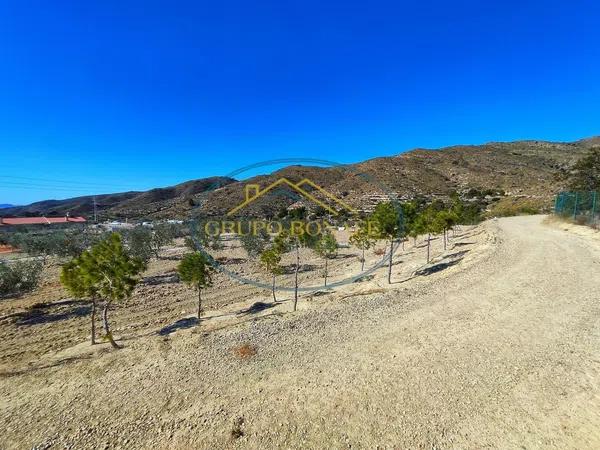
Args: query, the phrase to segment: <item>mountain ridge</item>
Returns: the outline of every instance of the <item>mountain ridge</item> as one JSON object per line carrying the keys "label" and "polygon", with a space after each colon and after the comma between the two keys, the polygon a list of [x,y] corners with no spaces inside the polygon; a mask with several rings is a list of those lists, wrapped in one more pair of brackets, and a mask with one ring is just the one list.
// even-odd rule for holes
{"label": "mountain ridge", "polygon": [[[574,163],[592,147],[600,145],[600,135],[572,142],[554,142],[535,140],[508,142],[491,142],[481,145],[456,145],[439,149],[418,148],[391,156],[377,157],[360,162],[333,167],[323,167],[292,165],[242,181],[226,177],[213,177],[186,181],[177,185],[143,191],[132,191],[120,193],[78,197],[62,200],[48,200],[2,210],[3,215],[62,215],[67,213],[92,217],[94,208],[93,198],[101,218],[160,219],[186,217],[201,202],[210,214],[224,214],[244,199],[244,186],[248,184],[268,185],[283,176],[296,181],[306,177],[354,207],[363,208],[381,196],[382,190],[364,180],[366,175],[376,179],[392,194],[404,199],[419,197],[447,197],[454,192],[464,193],[470,190],[495,190],[514,197],[530,197],[538,199],[541,204],[549,204],[554,193],[565,186],[565,179]],[[271,215],[297,201],[292,195],[285,195],[253,205],[249,213]]]}

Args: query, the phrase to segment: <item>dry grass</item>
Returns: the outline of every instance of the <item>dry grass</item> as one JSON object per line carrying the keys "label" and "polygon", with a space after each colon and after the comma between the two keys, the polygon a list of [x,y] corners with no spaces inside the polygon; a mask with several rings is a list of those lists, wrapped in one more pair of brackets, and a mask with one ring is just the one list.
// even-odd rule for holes
{"label": "dry grass", "polygon": [[544,210],[547,205],[539,199],[516,198],[506,197],[497,202],[485,216],[488,218],[495,217],[506,217],[522,215],[528,215],[539,214]]}

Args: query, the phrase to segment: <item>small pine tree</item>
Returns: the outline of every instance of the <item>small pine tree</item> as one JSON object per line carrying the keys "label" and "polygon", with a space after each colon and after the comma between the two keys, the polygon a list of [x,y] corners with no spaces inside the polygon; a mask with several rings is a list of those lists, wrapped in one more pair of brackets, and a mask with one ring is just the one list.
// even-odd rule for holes
{"label": "small pine tree", "polygon": [[299,249],[302,247],[313,248],[317,238],[307,233],[302,230],[295,233],[291,233],[285,230],[277,235],[274,241],[274,247],[281,254],[288,252],[290,249],[294,249],[296,258],[294,276],[294,294],[293,311],[297,311],[299,280],[300,258],[300,253]]}
{"label": "small pine tree", "polygon": [[448,236],[448,231],[454,227],[458,221],[458,215],[451,210],[445,210],[437,213],[436,220],[437,224],[436,229],[443,229],[444,250],[448,249],[447,248]]}
{"label": "small pine tree", "polygon": [[82,295],[89,298],[104,298],[104,305],[102,316],[104,329],[106,337],[114,348],[121,348],[113,339],[108,320],[108,310],[113,301],[122,300],[129,297],[132,293],[139,280],[139,276],[146,266],[140,259],[129,256],[122,245],[121,235],[113,233],[106,239],[96,244],[88,251],[84,252],[65,266],[61,280],[70,291],[76,295]]}
{"label": "small pine tree", "polygon": [[349,237],[349,242],[356,247],[361,250],[362,254],[360,259],[361,263],[361,272],[365,271],[364,270],[365,260],[365,251],[373,247],[375,240],[368,228],[367,224],[361,223],[357,228],[355,232]]}
{"label": "small pine tree", "polygon": [[395,240],[401,237],[402,227],[401,212],[390,202],[386,202],[377,205],[370,219],[376,227],[377,238],[389,240],[390,246],[390,250],[388,272],[388,283],[391,283],[391,276],[393,260],[394,246]]}
{"label": "small pine tree", "polygon": [[334,236],[330,231],[327,231],[322,233],[316,242],[314,248],[317,254],[325,259],[324,278],[324,285],[327,286],[328,270],[328,260],[337,256],[338,251],[338,247],[337,242]]}
{"label": "small pine tree", "polygon": [[423,211],[417,218],[416,223],[416,228],[427,234],[427,263],[431,262],[431,234],[436,234],[442,231],[442,225],[438,218],[438,213],[436,209],[430,205],[430,206]]}
{"label": "small pine tree", "polygon": [[198,291],[198,302],[197,317],[199,321],[203,312],[202,307],[202,289],[203,289],[212,285],[212,276],[213,268],[204,253],[198,252],[194,252],[185,255],[179,265],[177,270],[182,281],[195,287]]}
{"label": "small pine tree", "polygon": [[281,263],[282,255],[275,246],[270,248],[263,251],[260,256],[260,262],[263,267],[272,275],[272,293],[274,301],[277,302],[276,293],[276,276],[282,274],[283,270],[280,264]]}
{"label": "small pine tree", "polygon": [[60,281],[67,291],[76,297],[82,299],[88,299],[91,303],[91,346],[96,344],[96,337],[95,320],[97,305],[97,298],[96,285],[90,275],[91,267],[87,265],[92,261],[89,256],[89,252],[85,251],[85,257],[83,254],[75,258],[63,266],[60,277]]}

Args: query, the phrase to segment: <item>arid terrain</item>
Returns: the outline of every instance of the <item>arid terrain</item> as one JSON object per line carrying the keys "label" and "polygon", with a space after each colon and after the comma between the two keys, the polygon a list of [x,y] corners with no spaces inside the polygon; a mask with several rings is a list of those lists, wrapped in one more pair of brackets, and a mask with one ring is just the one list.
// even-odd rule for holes
{"label": "arid terrain", "polygon": [[[396,252],[392,286],[387,285],[385,267],[376,271],[373,277],[330,290],[302,294],[297,312],[291,312],[291,292],[278,292],[281,302],[273,303],[269,290],[237,284],[221,273],[204,295],[207,312],[199,325],[194,319],[196,292],[177,281],[173,271],[183,247],[172,248],[152,264],[132,298],[113,309],[111,320],[123,350],[112,350],[107,344],[89,345],[89,305],[64,293],[57,280],[58,266],[49,266],[47,281],[34,295],[0,302],[0,448],[26,448],[446,448],[599,448],[600,440],[600,232],[536,216],[489,220],[477,226],[459,228],[445,252],[439,238],[433,242],[434,262],[426,266],[424,241],[408,242]],[[333,283],[358,269],[357,249],[348,248],[331,263]],[[301,284],[306,285],[318,278],[323,262],[307,252],[302,255]],[[239,254],[227,268],[239,274],[261,274]],[[290,274],[281,276],[279,282],[290,287]],[[369,265],[380,258],[369,250]]]}
{"label": "arid terrain", "polygon": [[[188,181],[174,186],[153,189],[145,192],[128,192],[80,197],[61,200],[46,200],[29,205],[3,209],[3,216],[44,215],[50,216],[81,215],[91,219],[96,204],[100,220],[117,218],[130,220],[187,218],[202,203],[202,215],[222,215],[243,201],[244,185],[255,184],[265,187],[283,176],[297,182],[305,177],[355,207],[363,207],[379,200],[392,192],[402,199],[410,199],[422,196],[429,198],[446,198],[455,191],[467,198],[470,190],[495,192],[508,199],[528,199],[543,210],[551,206],[554,193],[564,188],[567,177],[575,163],[591,148],[599,145],[600,138],[596,137],[569,143],[536,141],[494,142],[482,145],[453,146],[437,150],[417,149],[392,156],[376,158],[340,167],[319,166],[316,162],[305,161],[300,165],[290,165],[270,174],[260,175],[241,181],[228,177],[214,177]],[[282,208],[295,201],[292,196],[288,199],[281,197],[249,206],[244,212],[262,216],[266,213],[275,214]],[[491,198],[488,204],[498,200]]]}

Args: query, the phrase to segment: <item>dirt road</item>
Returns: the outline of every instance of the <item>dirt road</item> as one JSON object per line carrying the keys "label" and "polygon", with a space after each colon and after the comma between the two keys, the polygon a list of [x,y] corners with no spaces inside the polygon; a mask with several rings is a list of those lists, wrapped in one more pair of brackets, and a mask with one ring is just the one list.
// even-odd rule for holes
{"label": "dirt road", "polygon": [[[544,223],[541,216],[492,220],[482,227],[487,239],[471,251],[459,265],[397,285],[390,292],[317,303],[294,314],[273,315],[208,333],[195,329],[168,336],[134,340],[122,351],[102,353],[52,367],[7,374],[0,378],[0,447],[147,448],[556,448],[600,448],[600,241],[590,236],[581,236]],[[256,355],[241,359],[230,350],[245,343],[255,347]]]}

